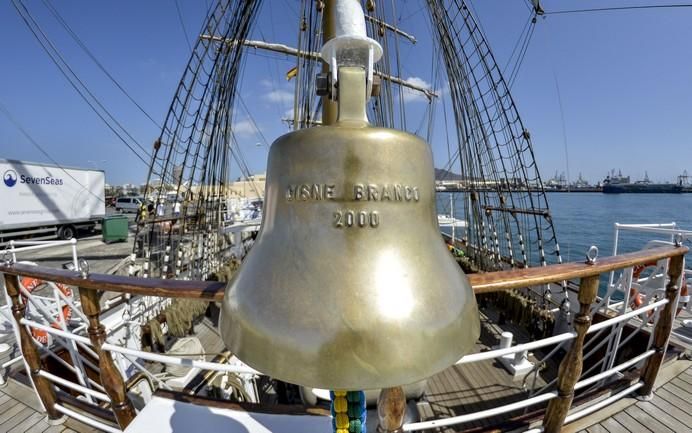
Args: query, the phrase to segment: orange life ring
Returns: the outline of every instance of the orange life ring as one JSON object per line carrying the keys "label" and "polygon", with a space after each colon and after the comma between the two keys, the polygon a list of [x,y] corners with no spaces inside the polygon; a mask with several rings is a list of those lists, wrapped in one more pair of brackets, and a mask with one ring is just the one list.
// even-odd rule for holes
{"label": "orange life ring", "polygon": [[[23,277],[21,280],[21,285],[30,293],[38,287],[39,287],[47,283],[39,279],[28,277]],[[42,329],[30,328],[33,337],[42,344],[49,345],[51,341],[49,333]],[[73,296],[72,291],[68,286],[60,283],[50,283],[55,285],[66,297],[70,298]],[[72,314],[71,308],[67,305],[62,305],[62,314],[65,320],[69,320],[71,318]],[[59,325],[56,319],[50,326],[57,329],[61,329]],[[27,297],[22,293],[22,296],[25,306],[28,302]]]}
{"label": "orange life ring", "polygon": [[[637,281],[645,269],[652,267],[656,268],[658,265],[658,261],[653,261],[642,264],[633,266],[632,277],[632,281]],[[638,292],[636,288],[632,287],[630,290],[630,300],[631,298],[630,306],[632,309],[636,309],[640,307],[644,304],[644,296]],[[649,310],[647,314],[649,318],[649,323],[653,321],[654,310]]]}
{"label": "orange life ring", "polygon": [[[633,286],[630,290],[630,307],[635,310],[641,307],[644,303],[644,296],[638,292],[638,290]],[[654,310],[649,310],[647,313],[649,323],[653,323],[654,317]]]}
{"label": "orange life ring", "polygon": [[635,287],[631,287],[629,297],[630,295],[630,306],[632,309],[636,309],[641,307],[642,306],[644,302],[643,297],[642,295],[638,293],[637,289]]}
{"label": "orange life ring", "polygon": [[[683,278],[681,286],[679,298],[678,303],[678,307],[676,311],[675,316],[676,317],[681,313],[684,308],[682,304],[686,304],[690,301],[690,297],[686,280]],[[644,297],[638,291],[635,287],[630,287],[630,306],[633,310],[641,307],[644,303]],[[647,311],[649,317],[653,316],[654,310]]]}
{"label": "orange life ring", "polygon": [[633,274],[632,272],[633,279],[639,279],[640,276],[645,269],[649,267],[655,267],[659,264],[655,261],[651,262],[633,266]]}

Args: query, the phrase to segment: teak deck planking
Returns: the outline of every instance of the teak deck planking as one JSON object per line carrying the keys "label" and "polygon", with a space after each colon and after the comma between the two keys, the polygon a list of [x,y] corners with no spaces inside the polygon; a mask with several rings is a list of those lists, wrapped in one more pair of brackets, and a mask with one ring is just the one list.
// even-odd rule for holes
{"label": "teak deck planking", "polygon": [[68,418],[63,424],[52,426],[46,420],[46,416],[39,403],[33,390],[8,378],[7,386],[0,388],[0,432],[7,433],[95,433],[99,431],[76,420]]}
{"label": "teak deck planking", "polygon": [[579,433],[594,433],[598,432],[611,433],[636,433],[643,432],[666,433],[677,433],[688,432],[692,430],[692,367],[689,368],[656,390],[652,401],[639,401],[605,420],[588,427]]}
{"label": "teak deck planking", "polygon": [[[524,399],[528,393],[522,389],[522,379],[516,380],[494,359],[477,362],[452,366],[429,379],[426,388],[425,399],[429,404],[429,410],[426,404],[424,416],[428,418],[445,418],[488,409]],[[499,335],[494,323],[481,312],[481,343],[477,344],[475,352],[489,349],[499,343]],[[501,423],[508,415],[498,416],[465,423],[459,426],[434,430],[438,432],[451,432],[478,427],[485,427]],[[526,342],[530,338],[517,326],[513,331],[515,336],[515,342]],[[546,383],[539,377],[536,386],[541,387]],[[511,415],[517,415],[520,411]]]}

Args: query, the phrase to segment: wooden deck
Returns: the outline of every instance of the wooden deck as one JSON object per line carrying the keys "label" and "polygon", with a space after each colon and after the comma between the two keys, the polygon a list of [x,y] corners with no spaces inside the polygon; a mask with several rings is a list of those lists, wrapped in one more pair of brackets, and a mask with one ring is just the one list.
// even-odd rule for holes
{"label": "wooden deck", "polygon": [[71,418],[66,418],[64,423],[59,425],[50,425],[46,420],[46,416],[33,390],[9,378],[6,386],[0,389],[0,432],[5,433],[90,433],[99,431]]}
{"label": "wooden deck", "polygon": [[[453,366],[429,379],[423,402],[418,404],[419,413],[423,419],[446,418],[492,408],[525,399],[529,393],[522,386],[523,378],[516,379],[495,360],[487,360],[478,362]],[[529,336],[518,326],[508,323],[501,328],[496,325],[497,319],[492,311],[485,310],[481,315],[481,338],[475,349],[476,352],[487,351],[499,343],[500,334],[503,330],[513,332],[515,339],[513,344],[528,342]],[[434,432],[454,432],[473,428],[486,427],[500,423],[507,418],[506,414],[499,417],[493,417],[463,424],[454,428],[438,429]],[[536,386],[541,388],[545,383],[539,374]],[[536,361],[530,353],[529,360]],[[533,374],[528,384],[532,384]]]}
{"label": "wooden deck", "polygon": [[687,369],[660,386],[655,392],[652,400],[644,402],[631,398],[624,399],[622,403],[630,403],[622,410],[603,420],[592,424],[579,433],[635,433],[644,432],[667,433],[680,433],[692,431],[692,364]]}
{"label": "wooden deck", "polygon": [[[528,394],[522,386],[522,380],[516,380],[500,365],[494,359],[468,364],[453,366],[428,380],[424,401],[418,404],[418,410],[422,420],[451,417],[489,409],[524,399]],[[568,427],[570,432],[607,433],[640,432],[692,432],[692,364],[684,372],[675,371],[675,377],[663,378],[664,385],[660,385],[652,402],[640,402],[633,398],[624,399],[620,412],[612,416],[604,410],[597,412],[602,417],[587,424],[576,422],[575,427]],[[481,315],[482,333],[476,348],[477,352],[491,349],[499,340],[499,333],[504,329],[515,334],[515,344],[528,341],[528,336],[518,327],[506,322],[501,329],[496,325],[497,319],[492,311],[484,310]],[[466,423],[452,427],[435,429],[434,433],[447,433],[471,430],[480,430],[501,424],[510,417],[522,414],[523,409],[511,413]],[[541,376],[554,377],[556,365],[549,365],[549,371],[543,371],[536,384],[539,388],[545,384]],[[682,345],[689,351],[690,345]],[[683,364],[690,361],[676,361]]]}
{"label": "wooden deck", "polygon": [[676,316],[673,327],[673,332],[671,336],[671,342],[687,348],[687,350],[692,351],[692,326],[684,326],[685,322],[689,323],[692,322],[692,312],[684,310]]}
{"label": "wooden deck", "polygon": [[[0,366],[16,358],[21,355],[19,348],[14,337],[14,330],[10,327],[5,327],[1,325],[7,324],[2,322],[2,317],[0,317],[0,343],[8,344],[10,348],[7,352],[0,353]],[[9,366],[8,369],[0,369],[0,374],[4,378],[9,370]]]}

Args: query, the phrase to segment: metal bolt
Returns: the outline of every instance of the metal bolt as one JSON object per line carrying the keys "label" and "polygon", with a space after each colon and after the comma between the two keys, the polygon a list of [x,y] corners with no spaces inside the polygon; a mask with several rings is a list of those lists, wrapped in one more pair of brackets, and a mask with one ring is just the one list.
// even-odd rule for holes
{"label": "metal bolt", "polygon": [[89,265],[86,259],[82,258],[80,258],[78,262],[79,267],[78,270],[81,274],[82,278],[86,279],[87,277],[88,279],[89,269]]}
{"label": "metal bolt", "polygon": [[12,264],[12,256],[9,250],[5,250],[3,255],[3,259],[4,265],[8,266]]}
{"label": "metal bolt", "polygon": [[674,246],[679,247],[682,245],[683,237],[681,233],[676,233],[673,237]]}
{"label": "metal bolt", "polygon": [[317,74],[315,84],[316,88],[316,92],[318,96],[330,96],[331,90],[331,78],[330,74],[325,72],[326,73],[321,73]]}

